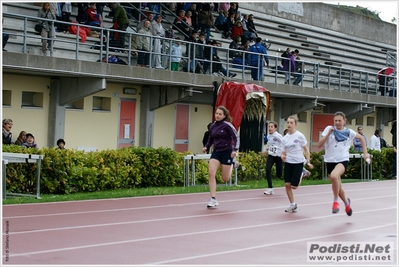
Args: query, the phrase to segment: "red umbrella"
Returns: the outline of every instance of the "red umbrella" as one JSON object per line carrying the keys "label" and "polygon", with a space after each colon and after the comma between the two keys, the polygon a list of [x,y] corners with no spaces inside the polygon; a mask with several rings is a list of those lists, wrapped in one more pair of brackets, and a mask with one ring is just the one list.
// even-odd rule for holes
{"label": "red umbrella", "polygon": [[378,74],[377,78],[379,78],[380,74],[385,70],[385,75],[389,75],[393,73],[394,69],[395,68],[390,67],[386,67],[382,69],[378,72]]}

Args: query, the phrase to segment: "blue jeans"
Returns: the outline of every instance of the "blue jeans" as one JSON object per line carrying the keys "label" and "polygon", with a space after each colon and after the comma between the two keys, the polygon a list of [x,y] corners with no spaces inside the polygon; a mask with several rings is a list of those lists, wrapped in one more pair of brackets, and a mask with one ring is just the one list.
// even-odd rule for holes
{"label": "blue jeans", "polygon": [[296,74],[292,74],[294,75],[292,76],[296,78],[294,82],[293,83],[294,85],[298,85],[302,80],[303,77],[302,74],[298,73],[294,73]]}

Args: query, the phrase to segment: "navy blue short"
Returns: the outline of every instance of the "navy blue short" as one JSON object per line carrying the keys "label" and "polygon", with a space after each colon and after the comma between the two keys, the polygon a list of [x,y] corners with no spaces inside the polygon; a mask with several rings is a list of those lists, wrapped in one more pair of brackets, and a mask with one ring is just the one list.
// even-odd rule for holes
{"label": "navy blue short", "polygon": [[334,169],[336,165],[340,163],[343,164],[343,165],[345,169],[345,172],[348,166],[348,162],[350,161],[342,161],[344,162],[330,163],[326,163],[327,169],[327,173],[328,175],[331,174],[331,173]]}
{"label": "navy blue short", "polygon": [[211,155],[211,159],[215,159],[219,161],[222,165],[229,165],[233,164],[233,162],[231,156],[232,150],[220,151],[216,151],[214,150]]}

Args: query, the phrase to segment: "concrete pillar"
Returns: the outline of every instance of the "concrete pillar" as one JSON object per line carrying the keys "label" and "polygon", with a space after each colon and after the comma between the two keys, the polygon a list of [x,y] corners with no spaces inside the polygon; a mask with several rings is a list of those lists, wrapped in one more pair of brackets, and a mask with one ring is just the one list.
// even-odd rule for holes
{"label": "concrete pillar", "polygon": [[150,110],[150,87],[144,86],[143,85],[141,89],[140,118],[140,123],[139,121],[140,128],[139,132],[140,132],[139,142],[138,146],[143,147],[153,147],[154,119],[154,112]]}
{"label": "concrete pillar", "polygon": [[56,141],[61,138],[64,138],[65,124],[65,107],[59,105],[60,93],[61,86],[60,85],[60,79],[52,79],[50,85],[49,111],[48,120],[48,127],[47,146],[52,147],[56,146]]}

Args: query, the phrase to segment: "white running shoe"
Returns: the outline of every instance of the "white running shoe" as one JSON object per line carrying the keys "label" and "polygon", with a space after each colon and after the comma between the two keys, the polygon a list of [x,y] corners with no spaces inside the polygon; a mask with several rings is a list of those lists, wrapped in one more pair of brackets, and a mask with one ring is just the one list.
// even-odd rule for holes
{"label": "white running shoe", "polygon": [[209,202],[207,206],[209,208],[214,207],[218,205],[218,201],[214,198],[210,198]]}
{"label": "white running shoe", "polygon": [[284,211],[287,212],[294,212],[297,208],[297,204],[293,205],[291,205]]}
{"label": "white running shoe", "polygon": [[273,195],[274,193],[274,189],[273,188],[269,188],[265,190],[264,193],[266,195]]}
{"label": "white running shoe", "polygon": [[303,173],[302,171],[303,177],[304,178],[306,178],[310,176],[311,174],[311,172],[304,168],[303,169]]}

